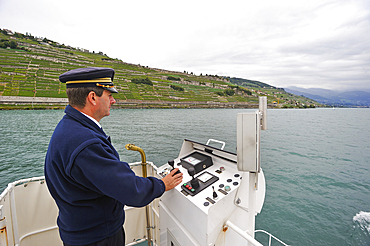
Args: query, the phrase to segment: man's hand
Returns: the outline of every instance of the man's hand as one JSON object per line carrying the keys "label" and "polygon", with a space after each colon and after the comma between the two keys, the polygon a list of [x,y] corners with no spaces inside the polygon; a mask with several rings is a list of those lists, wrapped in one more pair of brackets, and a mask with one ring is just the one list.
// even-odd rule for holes
{"label": "man's hand", "polygon": [[177,173],[178,168],[176,168],[169,173],[171,174],[169,174],[162,179],[165,185],[165,191],[171,190],[172,189],[182,182],[183,176],[182,172],[175,175],[176,171]]}

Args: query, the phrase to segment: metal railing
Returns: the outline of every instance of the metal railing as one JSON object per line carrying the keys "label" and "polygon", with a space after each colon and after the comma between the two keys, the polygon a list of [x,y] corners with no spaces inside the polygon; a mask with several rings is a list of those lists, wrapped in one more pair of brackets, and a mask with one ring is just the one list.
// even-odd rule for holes
{"label": "metal railing", "polygon": [[251,244],[254,246],[263,246],[263,245],[251,236],[246,232],[244,231],[240,228],[228,220],[227,222],[226,220],[225,226],[226,226],[232,229],[241,236],[245,239]]}
{"label": "metal railing", "polygon": [[[246,232],[230,221],[229,220],[223,225],[232,229],[241,236],[249,242],[249,244],[253,245],[254,246],[264,246],[254,238],[251,236]],[[264,233],[269,236],[269,244],[267,245],[271,246],[272,240],[271,241],[272,237],[274,239],[281,244],[285,246],[289,246],[289,245],[285,243],[270,233],[263,230],[255,230],[254,233],[260,232]]]}
{"label": "metal railing", "polygon": [[281,244],[285,246],[289,246],[289,245],[285,243],[270,233],[266,231],[262,230],[255,230],[255,233],[260,232],[265,234],[269,236],[269,246],[271,246],[272,240],[271,240],[272,238]]}

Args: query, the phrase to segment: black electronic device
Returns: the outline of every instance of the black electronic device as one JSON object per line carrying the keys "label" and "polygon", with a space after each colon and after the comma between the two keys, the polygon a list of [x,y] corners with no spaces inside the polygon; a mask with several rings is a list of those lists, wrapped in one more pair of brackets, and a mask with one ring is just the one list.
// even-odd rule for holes
{"label": "black electronic device", "polygon": [[189,168],[188,171],[189,175],[193,176],[191,181],[185,183],[181,186],[184,192],[193,196],[197,194],[211,185],[219,180],[220,179],[216,176],[206,171],[196,177],[194,177],[195,173],[193,172],[195,172],[194,168]]}
{"label": "black electronic device", "polygon": [[194,152],[181,159],[180,158],[181,162],[180,164],[185,168],[189,170],[190,168],[194,168],[195,172],[195,174],[194,175],[200,172],[213,165],[213,162],[211,157],[207,155],[198,152]]}

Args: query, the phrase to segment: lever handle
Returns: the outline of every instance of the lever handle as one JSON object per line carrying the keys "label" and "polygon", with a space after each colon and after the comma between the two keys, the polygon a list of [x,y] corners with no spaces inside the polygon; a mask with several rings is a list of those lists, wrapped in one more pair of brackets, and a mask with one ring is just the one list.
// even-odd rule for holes
{"label": "lever handle", "polygon": [[194,179],[195,171],[195,169],[191,167],[191,168],[188,169],[188,172],[191,177],[192,175],[193,180]]}
{"label": "lever handle", "polygon": [[[174,168],[174,160],[169,160],[168,163],[172,168],[173,171]],[[179,173],[181,173],[181,171],[179,170],[173,175],[175,175]]]}
{"label": "lever handle", "polygon": [[174,167],[174,160],[169,160],[168,163],[173,169]]}
{"label": "lever handle", "polygon": [[214,186],[212,186],[213,192],[213,199],[216,200],[218,199],[218,196],[216,192],[215,191]]}

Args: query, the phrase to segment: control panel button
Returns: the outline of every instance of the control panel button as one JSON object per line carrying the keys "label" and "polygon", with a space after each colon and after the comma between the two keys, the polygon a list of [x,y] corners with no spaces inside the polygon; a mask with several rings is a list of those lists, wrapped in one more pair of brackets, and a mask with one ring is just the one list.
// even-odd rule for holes
{"label": "control panel button", "polygon": [[225,186],[224,190],[225,188],[225,191],[230,191],[231,190],[230,186]]}

